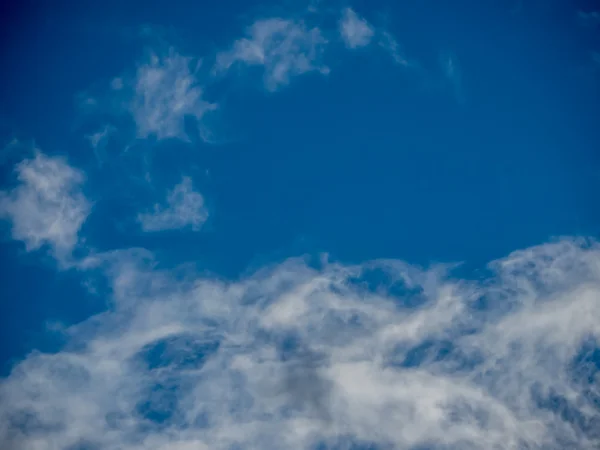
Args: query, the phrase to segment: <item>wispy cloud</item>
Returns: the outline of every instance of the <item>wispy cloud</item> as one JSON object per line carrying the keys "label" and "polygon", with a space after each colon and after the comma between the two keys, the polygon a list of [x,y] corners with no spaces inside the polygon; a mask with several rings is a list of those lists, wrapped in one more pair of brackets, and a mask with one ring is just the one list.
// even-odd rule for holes
{"label": "wispy cloud", "polygon": [[103,145],[106,141],[110,134],[112,129],[109,125],[105,125],[104,127],[96,132],[86,136],[86,138],[90,144],[93,149],[97,149]]}
{"label": "wispy cloud", "polygon": [[342,38],[345,44],[348,48],[354,49],[367,46],[371,41],[374,35],[374,28],[363,18],[358,16],[356,12],[350,8],[346,8],[342,13],[342,17],[339,23],[339,30]]}
{"label": "wispy cloud", "polygon": [[81,171],[70,166],[66,160],[60,157],[50,157],[38,151],[33,158],[24,160],[15,167],[19,184],[10,191],[0,191],[0,217],[12,221],[12,238],[24,242],[28,251],[40,249],[43,245],[48,245],[57,259],[66,264],[79,240],[78,234],[91,209],[91,205],[81,191],[85,176]]}
{"label": "wispy cloud", "polygon": [[250,66],[261,66],[264,71],[264,84],[268,90],[274,91],[283,86],[287,85],[292,77],[310,72],[328,73],[329,69],[321,62],[322,53],[327,42],[318,27],[308,28],[304,22],[279,18],[271,18],[257,21],[247,29],[247,36],[234,42],[233,46],[227,51],[219,53],[216,58],[215,73],[222,73],[227,71],[236,64],[242,64]]}
{"label": "wispy cloud", "polygon": [[401,66],[406,67],[416,67],[416,63],[408,60],[401,50],[400,46],[395,38],[391,33],[386,31],[382,32],[378,43],[386,52],[390,54],[395,63]]}
{"label": "wispy cloud", "polygon": [[178,229],[188,227],[195,231],[199,230],[208,217],[208,212],[205,207],[203,196],[194,190],[191,178],[187,177],[183,177],[182,181],[178,184],[167,194],[166,205],[156,204],[153,211],[149,213],[142,213],[138,215],[138,219],[144,231],[152,232]]}
{"label": "wispy cloud", "polygon": [[589,12],[582,11],[578,11],[577,16],[579,20],[582,24],[591,26],[600,25],[600,11],[587,11]]}
{"label": "wispy cloud", "polygon": [[458,60],[455,55],[449,53],[445,53],[440,56],[440,61],[444,75],[450,84],[454,92],[454,94],[458,102],[462,103],[465,101],[463,87],[462,75]]}
{"label": "wispy cloud", "polygon": [[[134,74],[127,73],[112,79],[106,89],[101,89],[95,93],[87,92],[79,94],[78,105],[86,115],[112,118],[118,126],[104,125],[112,130],[123,126],[123,116],[132,121],[135,127],[135,136],[142,139],[151,138],[161,139],[176,138],[185,141],[189,140],[185,128],[185,118],[193,118],[199,126],[203,124],[202,120],[206,114],[217,109],[218,105],[205,100],[203,87],[197,75],[202,62],[195,58],[184,56],[171,47],[165,52],[148,51],[147,56],[138,63]],[[106,133],[100,132],[88,137],[92,145],[99,144]]]}
{"label": "wispy cloud", "polygon": [[136,124],[138,137],[146,138],[154,134],[158,139],[171,138],[187,139],[184,129],[184,120],[187,115],[200,121],[205,113],[215,109],[216,105],[202,99],[203,91],[196,78],[196,69],[191,65],[198,62],[179,54],[172,48],[166,55],[151,54],[146,62],[139,65],[134,81],[134,94],[129,104],[129,109]]}
{"label": "wispy cloud", "polygon": [[109,125],[105,125],[95,132],[85,136],[86,139],[89,143],[92,148],[97,160],[99,166],[102,166],[106,158],[106,147],[109,141],[111,136],[116,130],[113,126]]}
{"label": "wispy cloud", "polygon": [[[114,254],[108,275],[113,286],[115,309],[68,329],[69,348],[53,354],[31,353],[0,385],[0,440],[10,448],[44,449],[83,447],[115,449],[227,449],[240,446],[250,449],[301,449],[357,443],[398,448],[495,448],[596,449],[600,422],[598,368],[593,363],[575,368],[572,362],[582,359],[600,343],[600,247],[594,243],[565,240],[517,252],[489,266],[495,275],[480,282],[450,278],[440,269],[423,270],[399,261],[380,261],[357,266],[327,264],[318,271],[295,259],[237,282],[227,283],[195,275],[184,280],[175,272],[157,270],[147,256],[129,252]],[[378,278],[377,271],[387,274],[388,284],[380,281],[376,292],[364,286]]]}

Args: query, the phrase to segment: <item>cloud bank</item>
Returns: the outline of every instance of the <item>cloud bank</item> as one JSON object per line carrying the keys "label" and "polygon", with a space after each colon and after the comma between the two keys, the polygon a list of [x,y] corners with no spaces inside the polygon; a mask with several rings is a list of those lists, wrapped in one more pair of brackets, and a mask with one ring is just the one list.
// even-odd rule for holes
{"label": "cloud bank", "polygon": [[191,274],[157,270],[146,253],[142,259],[133,252],[118,252],[105,259],[113,291],[114,308],[67,330],[68,345],[56,354],[31,353],[0,386],[0,440],[12,448],[59,449],[72,448],[101,449],[275,449],[354,448],[362,444],[370,448],[595,449],[600,441],[600,370],[590,355],[597,350],[600,335],[600,247],[597,243],[567,239],[524,250],[490,264],[491,277],[479,281],[453,278],[443,266],[424,269],[399,261],[376,261],[353,267],[326,263],[316,269],[299,260],[291,260],[236,282],[224,282]]}

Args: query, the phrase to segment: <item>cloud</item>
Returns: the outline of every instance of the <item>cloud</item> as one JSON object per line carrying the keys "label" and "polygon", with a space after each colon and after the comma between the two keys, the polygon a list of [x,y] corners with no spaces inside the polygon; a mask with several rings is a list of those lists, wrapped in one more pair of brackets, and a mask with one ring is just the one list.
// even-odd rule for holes
{"label": "cloud", "polygon": [[208,217],[208,213],[204,205],[204,199],[201,194],[193,190],[192,180],[188,177],[183,177],[182,181],[178,184],[168,193],[165,206],[158,204],[154,205],[154,211],[150,213],[142,213],[138,215],[138,219],[144,231],[153,232],[158,231],[179,229],[190,226],[193,231],[199,230]]}
{"label": "cloud", "polygon": [[408,60],[401,51],[400,46],[397,41],[391,33],[384,31],[381,35],[379,42],[379,44],[386,52],[390,54],[395,63],[401,66],[406,67],[416,67],[416,64],[413,62]]}
{"label": "cloud", "polygon": [[600,11],[592,11],[586,12],[582,11],[578,11],[577,15],[580,22],[584,25],[592,26],[600,24]]}
{"label": "cloud", "polygon": [[85,178],[84,173],[70,166],[66,160],[60,157],[50,157],[38,151],[32,159],[25,159],[15,167],[19,184],[10,191],[0,191],[0,217],[12,221],[12,239],[24,241],[27,251],[35,251],[46,245],[51,248],[54,255],[59,261],[66,263],[79,241],[78,233],[91,210],[91,205],[81,191]]}
{"label": "cloud", "polygon": [[[184,129],[184,120],[187,115],[200,121],[206,112],[216,109],[216,105],[202,99],[203,91],[198,84],[195,71],[191,66],[194,61],[177,53],[173,48],[166,55],[162,56],[152,52],[146,62],[139,65],[134,81],[134,94],[128,106],[137,127],[137,137],[146,138],[154,134],[158,139],[172,138],[187,139]],[[113,79],[113,89],[120,90],[119,86],[123,82],[115,83]]]}
{"label": "cloud", "polygon": [[464,98],[462,75],[458,60],[457,60],[456,56],[450,53],[441,54],[440,60],[442,67],[443,73],[445,77],[451,85],[458,102],[463,103],[465,99]]}
{"label": "cloud", "polygon": [[326,263],[319,270],[294,259],[233,283],[157,268],[147,253],[117,252],[108,257],[107,275],[113,287],[114,308],[65,331],[69,346],[54,354],[31,353],[0,383],[0,440],[10,448],[190,449],[194,448],[303,449],[360,443],[376,448],[494,448],[595,449],[600,441],[600,367],[590,355],[600,350],[600,246],[594,242],[567,239],[516,252],[490,265],[491,277],[480,281],[453,278],[442,266],[425,270],[400,261],[376,261],[355,266]]}
{"label": "cloud", "polygon": [[[201,129],[206,114],[217,109],[218,105],[204,100],[204,90],[198,78],[198,71],[201,65],[201,60],[181,55],[172,47],[165,52],[148,51],[147,56],[139,62],[134,74],[127,73],[110,80],[108,91],[90,92],[79,93],[78,105],[85,114],[92,117],[110,118],[113,124],[103,126],[105,131],[118,129],[124,126],[123,117],[134,122],[136,137],[142,139],[152,138],[161,139],[175,138],[185,141],[190,141],[185,129],[185,118],[193,118]],[[108,134],[101,131],[88,137],[93,147],[97,148]]]}
{"label": "cloud", "polygon": [[346,8],[343,12],[342,17],[339,23],[339,30],[345,44],[349,48],[354,49],[367,46],[371,41],[374,35],[374,29],[366,20],[360,17],[350,8]]}
{"label": "cloud", "polygon": [[112,129],[109,125],[105,125],[102,129],[96,132],[86,136],[86,138],[89,142],[93,149],[95,150],[104,145],[112,130]]}
{"label": "cloud", "polygon": [[98,166],[102,166],[107,156],[106,153],[106,147],[111,137],[116,130],[113,126],[109,125],[105,125],[95,132],[91,134],[84,136],[89,143],[93,150],[95,156],[98,162]]}
{"label": "cloud", "polygon": [[292,77],[311,72],[328,73],[329,69],[321,63],[321,56],[327,42],[319,28],[308,28],[304,22],[277,18],[270,18],[257,21],[247,29],[247,36],[234,42],[230,50],[222,52],[217,55],[216,62],[214,69],[215,73],[224,73],[237,64],[243,64],[249,66],[261,66],[264,70],[264,84],[267,89],[273,91],[288,84]]}

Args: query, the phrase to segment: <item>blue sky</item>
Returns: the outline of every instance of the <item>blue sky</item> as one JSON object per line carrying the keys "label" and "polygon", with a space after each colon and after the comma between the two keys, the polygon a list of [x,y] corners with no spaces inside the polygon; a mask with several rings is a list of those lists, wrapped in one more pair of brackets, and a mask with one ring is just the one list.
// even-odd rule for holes
{"label": "blue sky", "polygon": [[4,68],[0,92],[0,215],[2,283],[0,287],[0,423],[0,438],[15,448],[80,449],[297,448],[594,448],[600,438],[599,343],[600,335],[600,215],[597,204],[600,181],[600,8],[591,3],[558,1],[338,2],[301,2],[103,2],[3,5],[1,56]]}

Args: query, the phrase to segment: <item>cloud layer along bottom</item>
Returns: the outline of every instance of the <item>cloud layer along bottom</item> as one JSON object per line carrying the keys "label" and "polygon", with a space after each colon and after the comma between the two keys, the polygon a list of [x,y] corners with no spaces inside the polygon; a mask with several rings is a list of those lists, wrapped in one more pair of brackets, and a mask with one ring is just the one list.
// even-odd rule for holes
{"label": "cloud layer along bottom", "polygon": [[218,281],[183,270],[157,270],[150,255],[140,251],[122,251],[95,257],[88,265],[104,268],[112,288],[112,309],[66,330],[66,346],[56,354],[30,353],[0,385],[0,440],[7,449],[170,449],[337,449],[364,448],[431,449],[593,449],[600,441],[599,341],[600,337],[600,246],[593,242],[565,239],[514,253],[492,264],[482,279],[460,279],[452,275],[452,268],[439,266],[423,269],[398,261],[377,261],[355,266],[290,260],[235,282]]}

